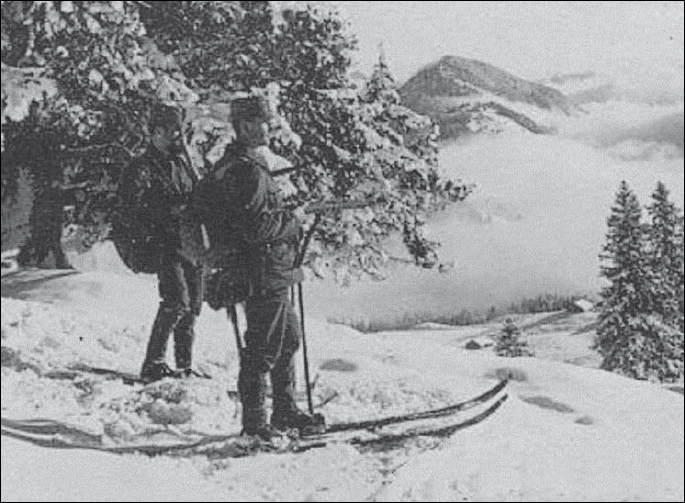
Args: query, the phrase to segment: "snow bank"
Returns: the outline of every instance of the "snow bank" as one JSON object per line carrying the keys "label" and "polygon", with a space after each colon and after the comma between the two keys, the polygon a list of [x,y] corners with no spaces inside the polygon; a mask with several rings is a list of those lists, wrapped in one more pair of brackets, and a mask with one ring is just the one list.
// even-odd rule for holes
{"label": "snow bank", "polygon": [[[86,364],[136,373],[144,350],[157,301],[153,283],[144,278],[94,273],[31,278],[29,273],[7,290],[3,280],[2,339],[2,499],[14,500],[225,501],[345,501],[566,500],[589,501],[613,499],[683,501],[683,395],[601,371],[562,363],[571,359],[593,367],[588,348],[592,335],[593,313],[545,313],[517,319],[539,358],[495,358],[490,347],[476,351],[463,348],[470,338],[488,338],[499,330],[499,324],[367,334],[314,319],[306,322],[315,404],[331,399],[321,410],[331,422],[355,420],[443,406],[484,391],[501,377],[510,374],[509,399],[494,416],[442,443],[421,439],[389,452],[363,453],[343,444],[299,454],[265,455],[241,459],[224,459],[123,456],[91,451],[51,449],[12,439],[13,425],[35,419],[97,445],[164,444],[239,432],[241,413],[233,395],[238,368],[232,333],[224,314],[205,309],[199,320],[195,361],[214,379],[164,380],[148,387],[126,385],[119,379],[67,370]],[[299,398],[305,398],[300,376]]]}
{"label": "snow bank", "polygon": [[465,431],[446,443],[443,449],[428,453],[408,463],[379,497],[379,501],[639,501],[648,496],[655,501],[677,501],[683,497],[683,426],[683,401],[674,399],[674,393],[607,373],[541,363],[533,359],[519,359],[515,365],[529,377],[526,383],[516,383],[512,388],[513,399],[492,420]]}

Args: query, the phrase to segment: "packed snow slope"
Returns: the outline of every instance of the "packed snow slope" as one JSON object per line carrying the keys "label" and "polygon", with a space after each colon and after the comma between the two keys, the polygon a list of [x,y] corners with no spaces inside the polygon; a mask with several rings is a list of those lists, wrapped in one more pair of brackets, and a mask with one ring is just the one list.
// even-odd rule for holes
{"label": "packed snow slope", "polygon": [[[199,320],[195,356],[197,367],[213,375],[213,379],[164,380],[148,386],[123,384],[122,380],[78,370],[90,365],[135,373],[140,366],[157,303],[155,278],[122,274],[22,271],[2,278],[2,500],[121,501],[528,501],[559,500],[588,501],[683,501],[683,396],[659,385],[635,381],[597,369],[599,358],[589,347],[594,333],[595,313],[547,313],[516,318],[537,357],[510,359],[496,357],[488,344],[502,323],[455,328],[428,324],[410,331],[367,334],[309,318],[307,332],[315,403],[331,422],[359,419],[441,406],[482,392],[503,375],[511,375],[509,399],[493,417],[444,441],[417,439],[396,450],[363,453],[347,445],[335,445],[299,454],[266,454],[240,459],[209,458],[200,454],[181,457],[112,454],[89,449],[55,449],[40,441],[59,436],[93,446],[173,443],[238,432],[240,412],[234,394],[238,365],[231,328],[224,313],[205,309]],[[485,346],[479,350],[466,350],[464,345],[473,338]]]}

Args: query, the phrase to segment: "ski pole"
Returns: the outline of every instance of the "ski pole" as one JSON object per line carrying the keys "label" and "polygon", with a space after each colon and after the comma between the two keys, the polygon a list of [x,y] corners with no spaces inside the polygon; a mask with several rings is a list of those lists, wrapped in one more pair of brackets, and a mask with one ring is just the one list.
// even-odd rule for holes
{"label": "ski pole", "polygon": [[237,312],[235,305],[236,304],[232,304],[227,307],[227,313],[233,327],[239,358],[242,357],[243,350],[243,346],[239,330]]}
{"label": "ski pole", "polygon": [[309,367],[307,349],[305,331],[305,317],[303,297],[303,288],[302,283],[298,283],[298,301],[300,313],[300,319],[302,335],[302,343],[304,363],[304,368],[308,405],[309,411],[311,415],[314,415],[311,387],[309,373]]}
{"label": "ski pole", "polygon": [[[303,294],[303,288],[302,283],[298,283],[298,301],[300,313],[300,321],[301,325],[304,369],[305,378],[309,412],[314,416],[314,411],[312,398],[311,385],[309,374],[309,366],[306,341],[305,328],[305,316]],[[300,268],[304,261],[306,251],[317,227],[321,219],[321,214],[316,214],[313,223],[304,237],[300,252],[296,258],[295,265]],[[294,302],[294,285],[291,290],[291,294]]]}

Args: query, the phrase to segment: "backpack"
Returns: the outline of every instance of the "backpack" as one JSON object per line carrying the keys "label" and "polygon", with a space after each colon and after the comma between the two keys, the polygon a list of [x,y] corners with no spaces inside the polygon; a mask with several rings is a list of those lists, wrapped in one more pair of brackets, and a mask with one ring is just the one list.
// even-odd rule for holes
{"label": "backpack", "polygon": [[145,273],[152,274],[157,273],[159,269],[161,252],[163,243],[156,225],[142,217],[146,203],[145,198],[145,192],[149,185],[148,173],[133,162],[128,165],[123,171],[117,191],[118,201],[117,210],[114,215],[111,236],[116,249],[125,265],[135,273]]}
{"label": "backpack", "polygon": [[226,202],[230,196],[225,189],[225,184],[210,176],[201,180],[194,189],[191,201],[192,209],[203,224],[210,244],[210,249],[205,259],[207,269],[204,293],[205,300],[213,310],[217,310],[243,302],[253,293],[253,285],[250,272],[253,270],[249,253],[241,236],[241,232],[232,225],[226,214]]}

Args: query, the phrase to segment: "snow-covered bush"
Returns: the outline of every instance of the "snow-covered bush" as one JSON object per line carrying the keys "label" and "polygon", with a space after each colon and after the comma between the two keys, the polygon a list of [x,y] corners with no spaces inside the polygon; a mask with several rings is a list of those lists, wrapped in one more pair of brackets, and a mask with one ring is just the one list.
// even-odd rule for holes
{"label": "snow-covered bush", "polygon": [[520,338],[521,330],[511,318],[507,318],[503,326],[501,331],[496,339],[495,347],[495,351],[498,356],[513,357],[530,356],[534,356],[534,352],[528,345],[528,343]]}

